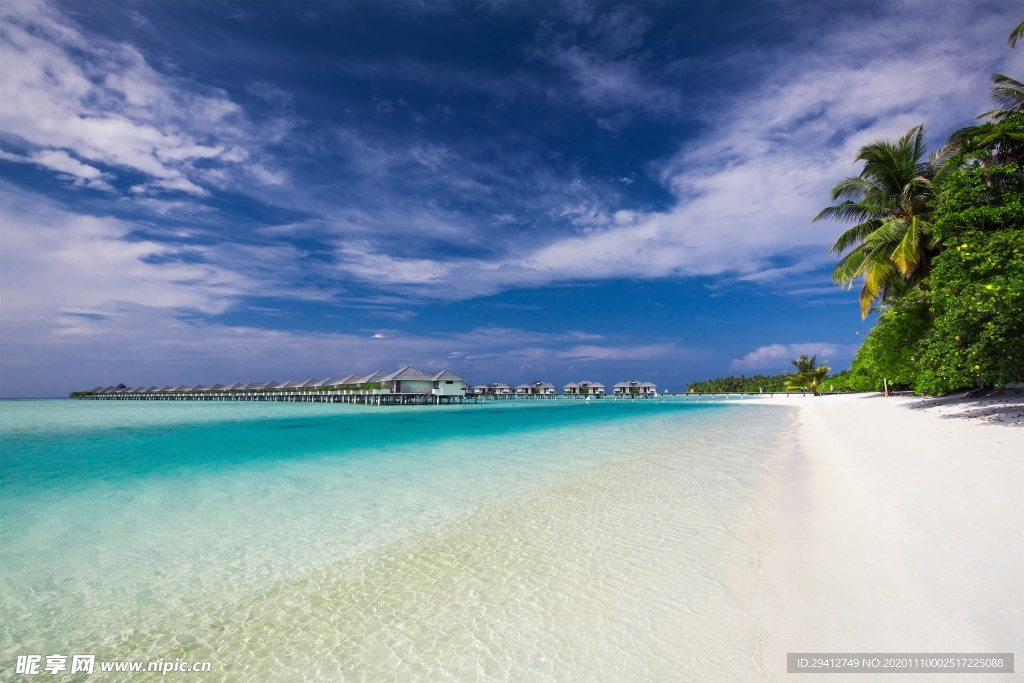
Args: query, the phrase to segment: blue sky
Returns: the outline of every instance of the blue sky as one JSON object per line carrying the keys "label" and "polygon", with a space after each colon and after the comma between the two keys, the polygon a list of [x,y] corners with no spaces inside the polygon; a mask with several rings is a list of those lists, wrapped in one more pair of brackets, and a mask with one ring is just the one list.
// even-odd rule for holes
{"label": "blue sky", "polygon": [[836,181],[858,170],[852,161],[859,146],[924,123],[933,147],[986,108],[989,74],[1020,72],[1021,55],[1006,48],[1005,37],[1021,18],[1017,2],[256,2],[13,2],[0,4],[0,396],[51,396],[93,386],[301,379],[413,366],[454,370],[472,382],[651,379],[668,390],[723,373],[781,372],[802,351],[845,368],[870,322],[861,322],[855,294],[832,286],[830,246],[841,226],[810,223]]}

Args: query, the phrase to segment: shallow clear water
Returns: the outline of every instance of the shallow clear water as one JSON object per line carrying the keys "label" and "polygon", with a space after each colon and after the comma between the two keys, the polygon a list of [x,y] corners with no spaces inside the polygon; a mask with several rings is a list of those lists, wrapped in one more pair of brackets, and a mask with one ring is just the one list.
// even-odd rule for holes
{"label": "shallow clear water", "polygon": [[675,402],[519,402],[412,408],[304,404],[42,401],[6,401],[0,409],[0,669],[9,673],[17,654],[96,653],[99,659],[209,659],[214,669],[203,680],[758,680],[761,632],[752,610],[758,599],[757,536],[761,531],[755,509],[765,493],[767,466],[790,419],[782,409]]}

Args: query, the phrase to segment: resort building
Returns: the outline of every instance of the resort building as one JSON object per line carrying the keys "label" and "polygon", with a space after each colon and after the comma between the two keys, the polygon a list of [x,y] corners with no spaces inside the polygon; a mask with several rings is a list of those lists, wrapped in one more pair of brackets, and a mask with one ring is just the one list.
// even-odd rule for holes
{"label": "resort building", "polygon": [[598,382],[584,381],[577,383],[569,383],[563,387],[563,395],[570,396],[593,396],[599,398],[604,397],[606,386]]}
{"label": "resort building", "polygon": [[468,394],[472,396],[512,397],[520,393],[510,385],[502,382],[494,382],[488,384],[474,385],[468,389]]}
{"label": "resort building", "polygon": [[619,382],[613,386],[613,395],[617,397],[626,397],[630,396],[647,397],[657,397],[657,385],[650,382],[641,382],[637,380],[631,380],[626,382]]}
{"label": "resort building", "polygon": [[369,375],[356,380],[346,382],[341,385],[347,388],[351,386],[362,391],[371,391],[380,388],[379,385],[383,378],[389,375],[383,371],[375,371]]}
{"label": "resort building", "polygon": [[465,392],[462,378],[449,371],[443,371],[439,373],[426,373],[410,366],[406,366],[377,380],[383,390],[396,394],[413,394],[443,396],[464,396]]}
{"label": "resort building", "polygon": [[556,395],[556,387],[551,383],[540,381],[519,385],[514,388],[517,395]]}

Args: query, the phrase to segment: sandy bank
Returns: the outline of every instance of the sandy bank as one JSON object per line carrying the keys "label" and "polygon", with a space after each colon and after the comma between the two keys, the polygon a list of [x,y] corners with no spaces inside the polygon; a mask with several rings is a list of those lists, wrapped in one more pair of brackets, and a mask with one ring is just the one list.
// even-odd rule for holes
{"label": "sandy bank", "polygon": [[[855,395],[764,401],[799,407],[796,443],[773,464],[762,565],[768,588],[763,666],[768,680],[786,680],[786,652],[1016,652],[1016,675],[973,674],[970,681],[1020,679],[1024,666],[1024,429],[1017,417],[1024,414],[1020,401],[981,405]],[[907,675],[860,674],[874,681],[907,679]],[[964,675],[926,675],[927,680],[964,680]]]}

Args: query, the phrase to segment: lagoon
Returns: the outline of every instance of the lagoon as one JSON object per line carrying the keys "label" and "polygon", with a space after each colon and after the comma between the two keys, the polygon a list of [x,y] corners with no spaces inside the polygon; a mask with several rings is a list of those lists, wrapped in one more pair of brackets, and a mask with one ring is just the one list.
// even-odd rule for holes
{"label": "lagoon", "polygon": [[525,680],[762,679],[763,624],[758,616],[769,595],[759,572],[758,538],[765,528],[758,511],[768,489],[770,464],[793,421],[790,407],[659,402],[530,402],[439,407],[373,407],[327,404],[77,402],[5,401],[0,407],[0,551],[3,662],[25,653],[95,652],[98,659],[184,659],[212,661],[210,680],[323,680],[498,679]]}

